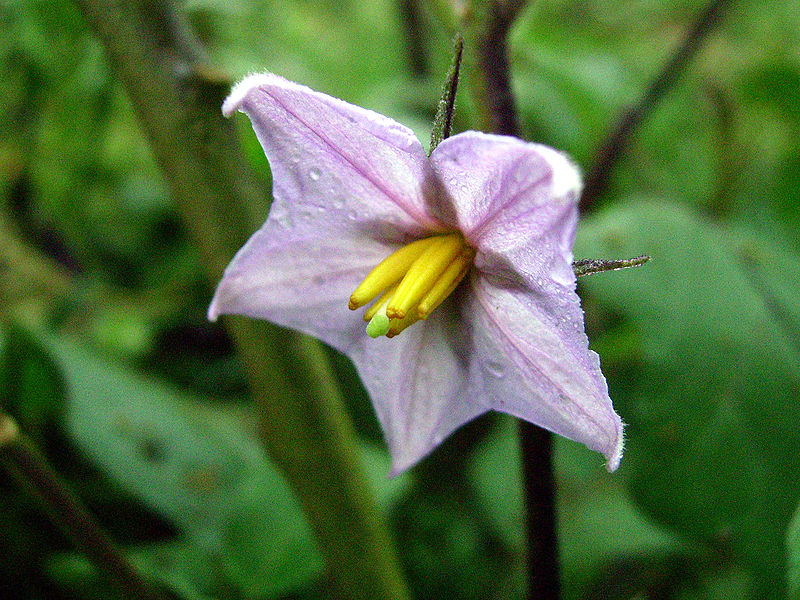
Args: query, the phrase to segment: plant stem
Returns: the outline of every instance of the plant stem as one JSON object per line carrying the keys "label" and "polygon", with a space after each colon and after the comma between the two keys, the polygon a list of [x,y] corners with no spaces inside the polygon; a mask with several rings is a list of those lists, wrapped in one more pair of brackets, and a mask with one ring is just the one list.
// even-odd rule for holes
{"label": "plant stem", "polygon": [[[560,593],[555,515],[555,493],[552,457],[552,434],[536,425],[520,420],[519,425],[524,481],[526,513],[526,534],[528,549],[528,599],[533,600],[556,600]],[[481,83],[478,87],[478,103],[485,103],[487,127],[493,132],[520,137],[518,115],[510,85],[507,35],[515,19],[527,3],[523,0],[490,0],[482,9],[476,20],[471,38],[476,45],[478,73]]]}
{"label": "plant stem", "polygon": [[163,600],[164,596],[157,592],[143,580],[125,558],[120,550],[77,497],[71,493],[55,471],[51,469],[42,455],[30,440],[20,432],[16,422],[8,415],[0,413],[0,463],[16,479],[40,500],[51,519],[74,544],[82,552],[96,565],[100,572],[114,582],[128,598],[144,600]]}
{"label": "plant stem", "polygon": [[[221,116],[220,105],[229,88],[229,81],[208,65],[180,12],[168,0],[75,0],[104,47],[128,93],[178,207],[201,254],[210,282],[217,282],[236,251],[267,216],[269,187],[247,167],[232,123]],[[299,499],[319,543],[334,593],[346,598],[405,599],[408,595],[390,537],[370,491],[360,459],[355,433],[321,347],[315,341],[264,323],[233,316],[225,321],[235,343],[259,409],[261,439],[274,463],[281,469]]]}
{"label": "plant stem", "polygon": [[730,0],[712,0],[693,23],[684,39],[662,69],[649,85],[641,99],[632,107],[623,111],[619,118],[597,150],[585,177],[581,203],[581,212],[588,212],[606,189],[610,175],[634,134],[645,119],[650,115],[666,92],[670,90],[692,59],[702,47],[703,43],[709,34],[720,21],[724,10],[730,5]]}
{"label": "plant stem", "polygon": [[479,78],[475,86],[477,103],[481,110],[484,119],[483,128],[495,133],[518,136],[520,132],[518,115],[510,83],[510,74],[508,54],[508,33],[517,16],[527,4],[527,0],[492,0],[480,4],[475,24],[471,29],[475,32],[472,38],[473,49],[476,54],[478,71],[475,75]]}
{"label": "plant stem", "polygon": [[555,509],[555,487],[552,464],[552,434],[536,425],[520,420],[519,425],[523,463],[523,478],[525,487],[526,509],[526,535],[528,543],[528,599],[533,600],[559,600],[560,586]]}

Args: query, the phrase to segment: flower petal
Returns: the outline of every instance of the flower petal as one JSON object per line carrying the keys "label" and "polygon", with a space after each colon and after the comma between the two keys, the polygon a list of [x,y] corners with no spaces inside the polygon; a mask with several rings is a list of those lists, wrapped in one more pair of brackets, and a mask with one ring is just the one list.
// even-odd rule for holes
{"label": "flower petal", "polygon": [[574,279],[571,267],[573,242],[577,218],[577,202],[581,186],[579,172],[564,155],[546,146],[524,142],[512,137],[467,132],[447,139],[438,146],[431,157],[435,169],[452,200],[458,227],[478,253],[474,264],[482,271],[503,274],[512,279],[520,277],[529,283],[551,279],[563,285],[571,286]]}
{"label": "flower petal", "polygon": [[[622,422],[613,409],[597,355],[588,349],[588,340],[583,329],[583,315],[577,294],[564,288],[557,298],[537,296],[522,286],[499,287],[497,283],[507,284],[509,280],[499,279],[495,283],[485,276],[475,275],[470,279],[463,312],[470,320],[472,332],[472,358],[469,375],[473,387],[472,394],[483,395],[493,409],[522,418],[606,455],[608,469],[612,471],[618,467],[622,451]],[[542,306],[559,306],[558,318],[553,316],[553,311]]]}
{"label": "flower petal", "polygon": [[397,247],[370,240],[358,242],[347,236],[313,236],[302,238],[281,227],[270,217],[264,227],[251,237],[226,269],[208,311],[209,319],[214,320],[221,314],[239,314],[267,320],[314,336],[346,353],[366,338],[362,311],[350,311],[347,306],[350,295],[359,283],[376,264],[394,251]]}
{"label": "flower petal", "polygon": [[230,116],[237,108],[248,115],[270,163],[273,177],[275,219],[293,221],[292,228],[303,228],[308,221],[325,221],[332,233],[380,236],[398,228],[411,233],[437,227],[436,221],[428,215],[425,206],[425,187],[432,178],[428,159],[420,143],[411,130],[386,117],[315,91],[272,74],[261,74],[248,77],[236,86],[223,105],[223,113]]}
{"label": "flower petal", "polygon": [[459,327],[454,304],[448,301],[436,310],[427,320],[418,322],[393,339],[380,338],[371,341],[359,350],[349,353],[371,397],[391,453],[393,465],[391,475],[396,475],[416,464],[456,429],[468,421],[489,410],[490,406],[480,403],[480,397],[466,395],[468,367],[464,330]]}

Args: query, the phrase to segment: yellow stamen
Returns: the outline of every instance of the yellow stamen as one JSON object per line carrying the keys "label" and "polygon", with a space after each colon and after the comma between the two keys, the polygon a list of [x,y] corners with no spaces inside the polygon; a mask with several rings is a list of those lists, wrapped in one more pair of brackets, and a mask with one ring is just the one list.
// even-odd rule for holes
{"label": "yellow stamen", "polygon": [[348,307],[355,309],[377,299],[365,312],[364,319],[368,324],[366,329],[368,336],[377,337],[383,335],[392,338],[419,320],[427,318],[455,289],[469,271],[475,256],[475,251],[467,245],[462,234],[456,232],[436,235],[413,242],[393,253],[372,270],[352,294]]}
{"label": "yellow stamen", "polygon": [[420,320],[416,312],[410,311],[403,319],[392,319],[390,322],[390,326],[386,335],[389,338],[393,338],[404,330]]}
{"label": "yellow stamen", "polygon": [[435,236],[415,241],[401,248],[386,258],[373,269],[351,295],[348,307],[354,310],[368,303],[384,290],[401,279],[417,259],[431,246],[437,241],[439,237]]}
{"label": "yellow stamen", "polygon": [[470,247],[461,252],[448,266],[427,294],[422,298],[417,306],[417,316],[421,319],[426,319],[455,289],[468,272],[476,253]]}
{"label": "yellow stamen", "polygon": [[380,312],[384,314],[386,306],[393,295],[396,291],[399,284],[398,282],[388,288],[364,314],[364,320],[368,322],[371,321],[374,316]]}
{"label": "yellow stamen", "polygon": [[463,237],[459,233],[437,236],[436,242],[428,247],[424,251],[410,267],[400,283],[396,292],[388,304],[386,312],[390,318],[403,319],[406,315],[435,284],[438,279],[448,266],[461,251],[464,246]]}

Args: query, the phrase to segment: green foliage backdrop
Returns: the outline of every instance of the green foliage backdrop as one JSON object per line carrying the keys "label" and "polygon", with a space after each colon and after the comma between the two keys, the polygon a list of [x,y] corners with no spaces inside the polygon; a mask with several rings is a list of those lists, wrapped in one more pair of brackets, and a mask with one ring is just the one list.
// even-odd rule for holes
{"label": "green foliage backdrop", "polygon": [[[800,233],[800,4],[795,0],[741,1],[733,5],[686,72],[638,130],[596,208],[580,222],[575,257],[621,258],[646,253],[654,259],[640,269],[585,277],[580,284],[590,338],[603,363],[612,397],[627,426],[627,451],[618,474],[607,475],[598,456],[567,441],[557,440],[558,517],[566,598],[800,598],[800,479]],[[123,88],[74,4],[62,1],[0,0],[0,266],[0,400],[146,574],[180,598],[323,598],[321,558],[297,502],[261,449],[241,367],[223,328],[204,319],[212,290]],[[191,0],[180,5],[208,52],[207,70],[235,79],[254,71],[271,71],[404,122],[426,141],[449,56],[451,32],[439,2],[422,3],[422,44],[411,48],[398,3],[387,0],[298,1]],[[488,418],[470,426],[411,473],[387,482],[388,459],[368,400],[349,362],[334,355],[335,373],[361,437],[364,464],[389,521],[412,589],[418,598],[520,598],[523,592],[522,496],[514,429],[506,419]],[[511,32],[512,80],[526,138],[556,146],[588,169],[594,151],[625,107],[638,100],[700,9],[686,0],[534,0]],[[0,590],[9,598],[108,598],[117,593],[57,533],[25,491],[3,474],[0,478]],[[454,127],[458,131],[474,126],[479,115],[466,68]],[[245,119],[236,118],[249,162],[267,179],[270,169]],[[425,68],[415,73],[412,52]]]}

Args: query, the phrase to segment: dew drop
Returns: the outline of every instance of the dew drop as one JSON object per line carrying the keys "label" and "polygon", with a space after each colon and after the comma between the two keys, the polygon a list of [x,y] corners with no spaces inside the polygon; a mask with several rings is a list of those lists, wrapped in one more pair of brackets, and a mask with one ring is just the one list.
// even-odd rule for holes
{"label": "dew drop", "polygon": [[315,181],[319,180],[321,174],[319,169],[315,167],[312,167],[309,171],[308,175],[311,180]]}
{"label": "dew drop", "polygon": [[484,365],[487,372],[492,376],[498,378],[502,378],[505,373],[505,366],[501,363],[493,361],[487,361]]}
{"label": "dew drop", "polygon": [[275,215],[275,219],[280,227],[287,229],[293,227],[293,220],[291,216],[288,212],[283,212]]}

